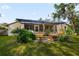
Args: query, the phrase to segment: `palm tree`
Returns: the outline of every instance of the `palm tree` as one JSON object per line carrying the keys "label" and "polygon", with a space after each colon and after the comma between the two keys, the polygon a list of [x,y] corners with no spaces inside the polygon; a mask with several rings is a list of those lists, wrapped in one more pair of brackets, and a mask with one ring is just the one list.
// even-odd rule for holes
{"label": "palm tree", "polygon": [[74,27],[75,27],[74,24],[74,19],[75,21],[77,17],[76,14],[75,7],[79,4],[71,3],[62,3],[60,4],[55,4],[54,6],[56,10],[55,14],[54,12],[53,14],[53,18],[56,19],[60,20],[61,18],[65,20],[66,19],[68,19],[70,22],[72,28],[75,32]]}

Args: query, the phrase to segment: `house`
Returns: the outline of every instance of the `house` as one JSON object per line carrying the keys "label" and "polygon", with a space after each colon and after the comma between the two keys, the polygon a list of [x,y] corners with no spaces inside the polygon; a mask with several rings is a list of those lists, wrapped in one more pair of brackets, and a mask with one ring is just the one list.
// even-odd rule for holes
{"label": "house", "polygon": [[40,36],[44,35],[46,31],[46,30],[50,30],[52,32],[49,34],[54,35],[58,35],[59,33],[59,35],[64,33],[67,27],[67,24],[64,22],[52,22],[44,21],[36,20],[22,19],[16,19],[16,22],[14,22],[8,25],[8,34],[9,36],[14,35],[10,32],[12,32],[12,30],[19,28],[19,29],[23,29],[23,28],[31,31],[35,33],[35,35]]}
{"label": "house", "polygon": [[0,24],[0,36],[7,35],[8,35],[8,28],[7,27]]}

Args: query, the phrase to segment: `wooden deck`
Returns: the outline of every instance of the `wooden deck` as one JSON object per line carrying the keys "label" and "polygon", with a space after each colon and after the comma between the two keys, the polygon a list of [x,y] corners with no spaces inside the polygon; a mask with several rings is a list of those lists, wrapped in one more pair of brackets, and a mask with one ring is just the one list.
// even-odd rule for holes
{"label": "wooden deck", "polygon": [[46,33],[42,32],[35,32],[36,37],[38,40],[42,40],[55,41],[57,37],[58,36],[64,34],[62,33],[51,33],[47,36],[43,35]]}
{"label": "wooden deck", "polygon": [[[45,33],[46,32],[35,32],[35,35],[38,37],[43,37]],[[51,33],[48,35],[53,36],[58,36],[60,34],[58,33]]]}

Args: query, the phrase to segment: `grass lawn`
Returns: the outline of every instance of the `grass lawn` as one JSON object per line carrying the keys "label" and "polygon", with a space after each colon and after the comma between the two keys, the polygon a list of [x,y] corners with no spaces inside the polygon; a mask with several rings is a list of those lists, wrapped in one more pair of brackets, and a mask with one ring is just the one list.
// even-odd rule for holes
{"label": "grass lawn", "polygon": [[79,43],[74,43],[60,42],[53,42],[49,44],[50,43],[37,43],[33,42],[24,44],[21,44],[16,42],[16,38],[11,36],[0,36],[0,55],[3,56],[14,56],[19,55],[17,56],[21,55],[22,57],[22,55],[27,56],[32,56],[30,55],[35,56],[65,56],[63,55],[71,56],[69,55],[77,56],[78,55],[79,57]]}

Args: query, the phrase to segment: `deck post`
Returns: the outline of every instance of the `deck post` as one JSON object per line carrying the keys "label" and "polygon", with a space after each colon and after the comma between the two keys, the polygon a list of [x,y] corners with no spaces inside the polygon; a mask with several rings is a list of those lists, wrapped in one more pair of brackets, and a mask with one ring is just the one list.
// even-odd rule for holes
{"label": "deck post", "polygon": [[35,24],[34,26],[34,33],[35,31]]}

